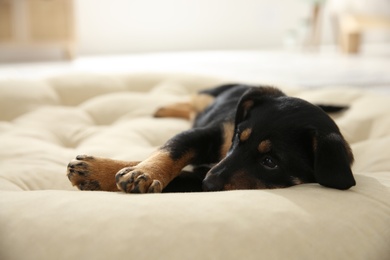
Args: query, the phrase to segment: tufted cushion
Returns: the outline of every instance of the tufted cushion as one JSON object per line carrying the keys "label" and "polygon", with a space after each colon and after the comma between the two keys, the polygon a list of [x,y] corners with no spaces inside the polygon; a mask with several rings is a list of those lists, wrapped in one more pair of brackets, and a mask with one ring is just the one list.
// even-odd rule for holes
{"label": "tufted cushion", "polygon": [[81,192],[71,186],[65,175],[67,163],[78,154],[88,154],[119,159],[142,160],[171,136],[190,127],[187,121],[176,119],[157,119],[150,117],[158,106],[187,99],[196,91],[225,81],[204,76],[151,74],[107,75],[81,74],[64,76],[36,81],[1,81],[0,87],[0,259],[65,259],[76,258],[99,259],[126,257],[137,259],[155,258],[162,259],[312,259],[384,259],[390,255],[388,244],[390,237],[390,98],[355,89],[339,87],[314,90],[282,88],[286,92],[313,102],[350,105],[350,109],[334,118],[352,147],[356,161],[353,167],[358,185],[347,191],[328,189],[315,184],[307,184],[285,189],[184,194],[164,194],[136,195],[102,192]]}

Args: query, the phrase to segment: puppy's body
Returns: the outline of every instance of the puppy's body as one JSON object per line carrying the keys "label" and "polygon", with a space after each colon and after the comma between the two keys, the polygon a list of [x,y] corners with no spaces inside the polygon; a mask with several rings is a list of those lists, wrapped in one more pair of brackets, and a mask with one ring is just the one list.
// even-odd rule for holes
{"label": "puppy's body", "polygon": [[[203,91],[189,104],[181,104],[165,107],[156,112],[157,117],[171,116],[185,118],[195,117],[192,128],[173,137],[155,153],[142,162],[129,163],[106,159],[82,156],[68,165],[68,176],[72,183],[81,189],[92,190],[120,190],[133,193],[155,192],[179,190],[184,191],[198,191],[201,187],[206,191],[213,191],[237,189],[251,189],[280,188],[305,183],[317,182],[325,186],[340,189],[347,189],[356,184],[350,168],[354,156],[335,123],[322,109],[303,100],[286,96],[280,90],[269,87],[257,87],[235,84],[227,85]],[[190,164],[196,167],[193,174],[183,173],[183,168]],[[106,160],[104,166],[96,167],[102,160]],[[104,180],[97,175],[105,176]]]}

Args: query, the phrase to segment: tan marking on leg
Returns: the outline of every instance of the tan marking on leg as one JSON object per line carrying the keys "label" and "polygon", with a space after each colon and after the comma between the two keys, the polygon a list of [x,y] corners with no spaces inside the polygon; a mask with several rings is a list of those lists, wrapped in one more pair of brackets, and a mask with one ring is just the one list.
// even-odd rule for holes
{"label": "tan marking on leg", "polygon": [[191,103],[194,109],[197,113],[204,111],[207,107],[213,103],[215,98],[213,96],[206,94],[196,94],[198,95],[193,95],[192,98]]}
{"label": "tan marking on leg", "polygon": [[252,129],[250,128],[248,128],[243,131],[242,132],[240,135],[240,137],[239,137],[241,142],[243,142],[249,139],[250,136],[252,132]]}
{"label": "tan marking on leg", "polygon": [[126,192],[137,192],[141,193],[152,192],[161,192],[173,179],[179,175],[184,167],[190,163],[195,154],[191,151],[187,152],[180,158],[176,160],[172,159],[169,152],[164,150],[159,150],[148,158],[137,165],[138,166],[123,169],[116,175],[118,188]]}
{"label": "tan marking on leg", "polygon": [[155,112],[154,117],[166,117],[181,118],[189,120],[193,120],[197,114],[203,111],[214,101],[214,97],[206,94],[198,94],[192,96],[190,101],[186,102],[181,102],[165,106],[160,108]]}
{"label": "tan marking on leg", "polygon": [[169,152],[162,150],[160,150],[147,159],[140,163],[136,168],[141,169],[150,174],[153,179],[157,179],[162,182],[164,188],[172,179],[178,176],[183,168],[188,165],[191,160],[194,156],[194,152],[190,151],[185,154],[180,158],[176,160],[172,159]]}
{"label": "tan marking on leg", "polygon": [[67,175],[73,186],[77,186],[80,190],[91,190],[114,191],[118,191],[115,180],[115,174],[123,168],[136,165],[140,162],[131,162],[116,160],[105,158],[82,155],[80,155],[76,157],[76,159],[71,161],[68,165],[67,171]]}
{"label": "tan marking on leg", "polygon": [[189,120],[193,118],[194,110],[191,104],[192,103],[186,102],[188,103],[178,103],[166,106],[160,108],[155,112],[154,117],[166,117],[181,118]]}
{"label": "tan marking on leg", "polygon": [[260,143],[258,147],[258,151],[261,153],[266,153],[270,151],[272,146],[272,144],[270,140],[265,140],[261,142]]}
{"label": "tan marking on leg", "polygon": [[222,143],[220,154],[221,154],[221,158],[224,158],[229,150],[232,144],[232,140],[234,132],[234,124],[232,123],[225,123],[223,126],[223,145]]}

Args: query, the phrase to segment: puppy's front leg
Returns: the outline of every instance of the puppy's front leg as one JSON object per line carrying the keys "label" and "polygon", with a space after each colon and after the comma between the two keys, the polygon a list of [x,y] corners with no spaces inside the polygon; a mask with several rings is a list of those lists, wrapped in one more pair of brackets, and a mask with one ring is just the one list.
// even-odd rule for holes
{"label": "puppy's front leg", "polygon": [[72,185],[77,187],[81,190],[90,190],[113,191],[118,191],[115,180],[115,174],[121,169],[125,167],[134,166],[140,162],[134,162],[122,161],[99,157],[83,155],[78,155],[75,159],[69,162],[67,169],[67,175]]}
{"label": "puppy's front leg", "polygon": [[134,166],[125,168],[119,171],[116,175],[116,183],[118,188],[123,191],[129,193],[152,193],[161,192],[173,179],[179,175],[184,167],[189,164],[213,163],[219,159],[219,153],[214,151],[219,151],[222,142],[221,135],[221,129],[217,128],[195,128],[177,135],[171,139],[155,153],[145,160]]}

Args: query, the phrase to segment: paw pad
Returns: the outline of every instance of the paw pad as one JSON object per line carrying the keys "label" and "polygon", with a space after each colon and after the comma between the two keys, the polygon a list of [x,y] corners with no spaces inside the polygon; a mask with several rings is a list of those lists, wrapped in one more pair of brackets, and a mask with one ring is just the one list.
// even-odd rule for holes
{"label": "paw pad", "polygon": [[83,161],[86,160],[93,160],[92,156],[79,155],[75,159],[70,162],[69,163],[67,167],[67,176],[70,181],[73,185],[73,186],[77,186],[80,190],[101,190],[100,184],[97,180],[89,179],[90,174],[91,175],[90,171],[90,167],[87,161]]}
{"label": "paw pad", "polygon": [[129,193],[157,193],[162,191],[162,185],[160,181],[152,179],[152,177],[146,173],[141,170],[139,170],[135,167],[128,167],[119,171],[116,175],[116,180],[118,188],[123,191]]}

